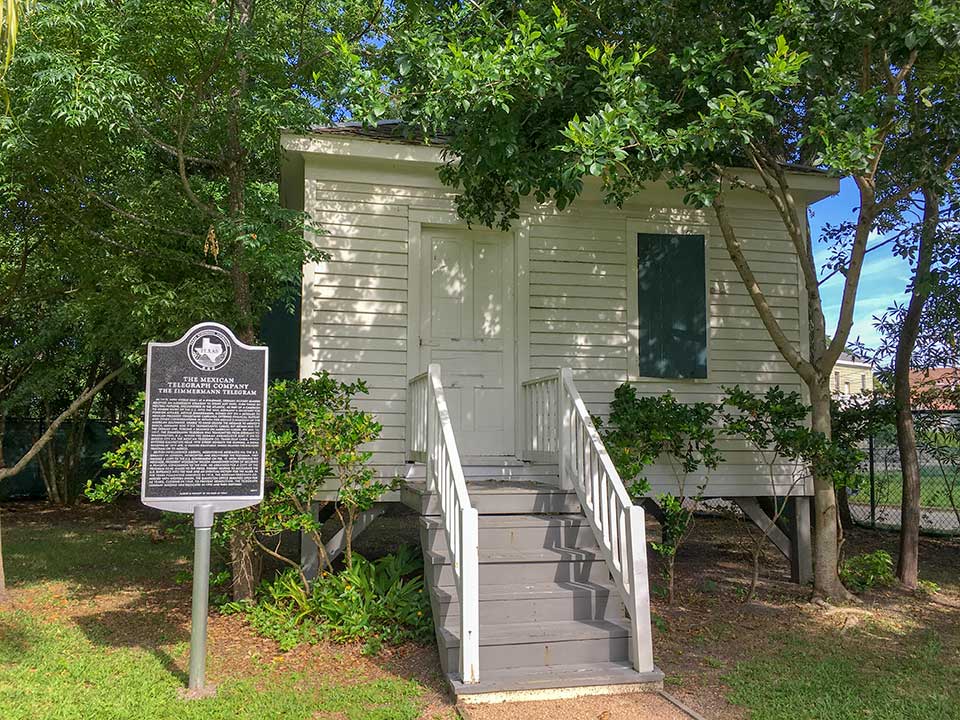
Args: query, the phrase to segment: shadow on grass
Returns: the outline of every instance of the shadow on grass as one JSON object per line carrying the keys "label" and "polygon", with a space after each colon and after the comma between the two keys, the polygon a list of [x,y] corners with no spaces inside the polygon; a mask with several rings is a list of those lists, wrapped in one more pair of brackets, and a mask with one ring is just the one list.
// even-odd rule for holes
{"label": "shadow on grass", "polygon": [[18,525],[7,521],[3,529],[4,557],[8,582],[13,589],[49,582],[65,582],[71,587],[71,597],[80,600],[126,588],[170,584],[178,570],[189,570],[189,561],[192,551],[191,537],[167,537],[159,541],[142,527],[131,526],[126,529],[105,529],[94,521],[68,526]]}
{"label": "shadow on grass", "polygon": [[30,637],[22,624],[8,618],[0,617],[0,663],[14,662],[29,651],[31,646]]}
{"label": "shadow on grass", "polygon": [[73,622],[91,643],[106,648],[118,648],[139,649],[155,656],[167,672],[183,683],[187,682],[188,676],[165,648],[180,645],[189,641],[190,634],[188,609],[184,610],[184,591],[180,588],[166,588],[141,592],[137,599],[118,607],[74,617]]}

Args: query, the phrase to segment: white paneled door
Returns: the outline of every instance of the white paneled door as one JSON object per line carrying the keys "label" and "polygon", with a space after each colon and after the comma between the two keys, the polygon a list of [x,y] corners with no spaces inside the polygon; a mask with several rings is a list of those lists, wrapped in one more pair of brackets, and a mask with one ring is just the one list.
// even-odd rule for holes
{"label": "white paneled door", "polygon": [[454,229],[424,229],[422,247],[424,257],[420,355],[423,366],[433,363],[441,364],[442,380],[460,452],[465,456],[514,455],[514,282],[512,234]]}

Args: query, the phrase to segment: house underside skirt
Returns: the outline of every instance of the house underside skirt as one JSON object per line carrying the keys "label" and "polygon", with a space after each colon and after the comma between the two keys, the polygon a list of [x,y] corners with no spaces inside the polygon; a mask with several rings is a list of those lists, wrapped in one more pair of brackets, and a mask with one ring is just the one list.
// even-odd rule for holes
{"label": "house underside skirt", "polygon": [[[791,581],[803,585],[812,583],[813,573],[811,534],[810,497],[805,496],[793,497],[786,500],[787,504],[775,523],[772,518],[776,514],[775,503],[784,503],[784,498],[777,498],[749,496],[725,498],[739,506],[746,517],[758,527],[791,564]],[[665,514],[655,499],[647,497],[642,500],[643,509],[660,524],[662,530],[665,526]]]}

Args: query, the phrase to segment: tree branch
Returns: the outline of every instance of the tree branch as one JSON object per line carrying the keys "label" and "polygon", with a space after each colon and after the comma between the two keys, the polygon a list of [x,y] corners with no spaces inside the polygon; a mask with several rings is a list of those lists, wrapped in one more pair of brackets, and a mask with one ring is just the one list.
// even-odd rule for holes
{"label": "tree branch", "polygon": [[[136,117],[131,117],[131,122],[144,137],[155,145],[175,158],[179,156],[177,148],[161,140],[143,126]],[[184,155],[185,159],[190,163],[204,165],[210,167],[219,167],[220,162],[212,159],[189,155]]]}
{"label": "tree branch", "polygon": [[309,593],[309,582],[304,573],[300,564],[274,550],[271,549],[260,541],[254,532],[253,539],[255,544],[264,552],[275,559],[279,560],[296,569],[300,577],[301,582],[305,590]]}
{"label": "tree branch", "polygon": [[835,364],[846,345],[852,325],[858,287],[870,231],[873,227],[876,206],[872,186],[866,183],[863,177],[854,178],[860,187],[862,200],[855,234],[846,275],[838,320],[832,340],[822,356],[816,359],[819,371],[829,371]]}
{"label": "tree branch", "polygon": [[816,378],[815,369],[799,352],[788,338],[777,320],[744,255],[742,246],[737,238],[727,210],[721,197],[714,201],[714,209],[730,257],[738,271],[764,325],[781,354],[798,374],[806,381],[813,382]]}
{"label": "tree branch", "polygon": [[0,309],[4,308],[13,298],[22,285],[26,272],[29,257],[40,245],[43,240],[38,240],[31,245],[25,237],[24,246],[16,272],[16,276],[7,290],[0,299]]}
{"label": "tree branch", "polygon": [[[153,256],[153,254],[141,249],[127,246],[122,243],[111,238],[105,234],[87,227],[83,224],[68,214],[60,213],[62,217],[90,235],[98,239],[107,244],[117,248],[126,253],[147,257]],[[229,271],[222,267],[195,260],[185,257],[173,257],[172,260],[220,274],[229,275]]]}
{"label": "tree branch", "polygon": [[115,369],[102,378],[99,382],[83,391],[48,427],[46,431],[36,440],[28,451],[12,466],[8,468],[0,468],[0,482],[16,475],[26,467],[41,450],[52,440],[60,426],[86,404],[91,401],[104,387],[121,374],[124,369],[124,365]]}
{"label": "tree branch", "polygon": [[97,193],[88,190],[87,195],[99,203],[121,216],[145,227],[168,234],[195,240],[202,240],[205,236],[159,225],[147,219],[118,207],[101,196]]}

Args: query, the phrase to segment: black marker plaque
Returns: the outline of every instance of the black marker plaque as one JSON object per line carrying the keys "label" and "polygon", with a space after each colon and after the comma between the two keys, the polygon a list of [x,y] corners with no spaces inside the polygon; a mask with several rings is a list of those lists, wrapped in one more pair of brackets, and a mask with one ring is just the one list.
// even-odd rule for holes
{"label": "black marker plaque", "polygon": [[216,513],[258,503],[263,496],[264,450],[266,410],[267,348],[241,344],[228,328],[216,323],[203,323],[192,328],[175,343],[150,343],[148,351],[142,497],[144,504],[163,509],[190,512],[198,504],[212,504]]}

